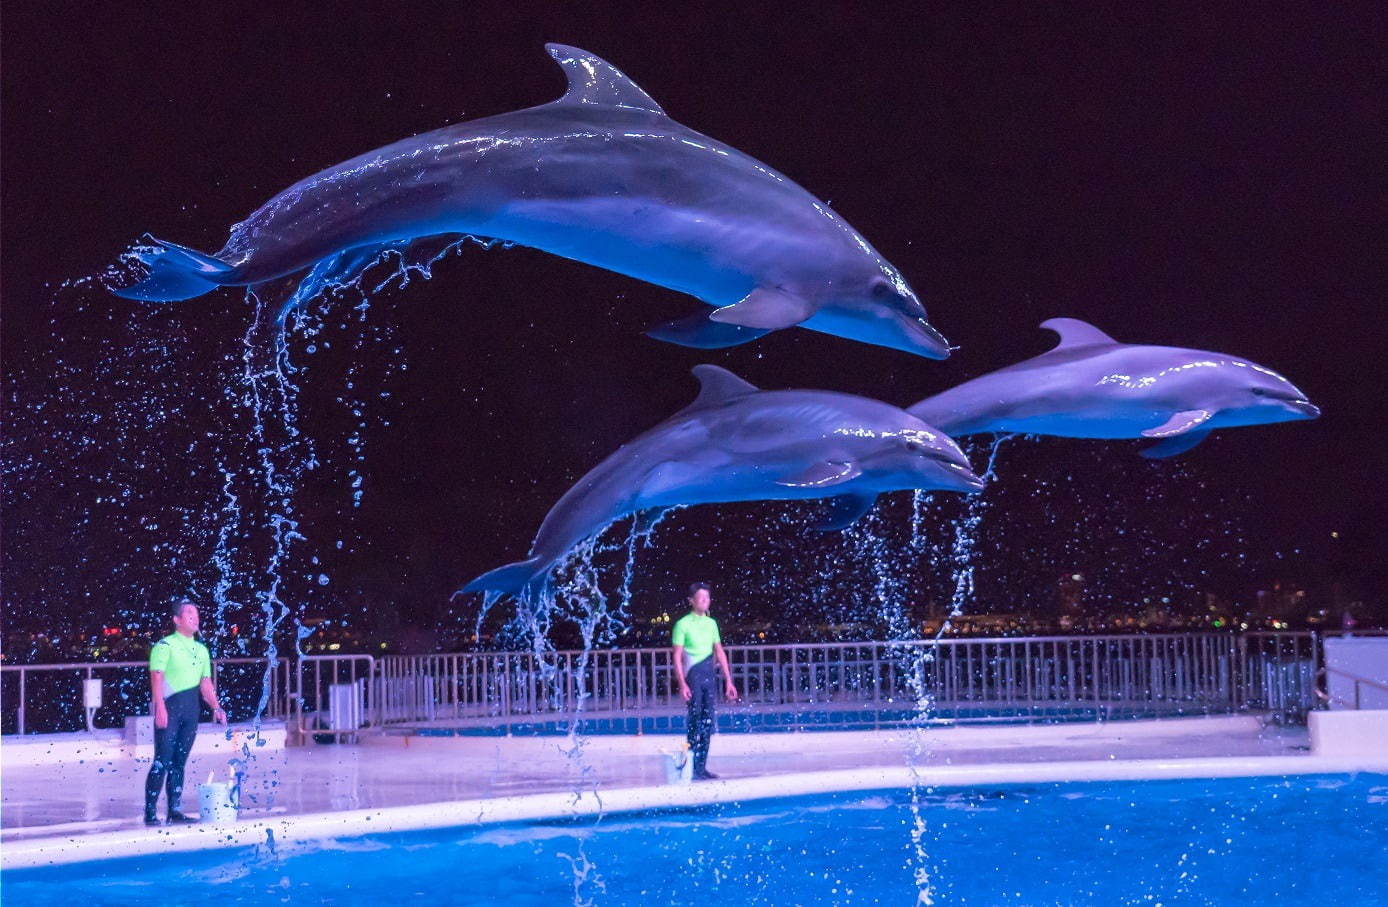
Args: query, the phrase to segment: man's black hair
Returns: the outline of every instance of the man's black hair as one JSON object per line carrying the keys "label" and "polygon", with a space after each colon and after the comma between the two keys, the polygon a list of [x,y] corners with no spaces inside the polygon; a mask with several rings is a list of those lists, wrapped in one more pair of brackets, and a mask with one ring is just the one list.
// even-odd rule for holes
{"label": "man's black hair", "polygon": [[185,607],[190,606],[196,607],[196,603],[188,598],[178,598],[169,606],[169,618],[179,617]]}
{"label": "man's black hair", "polygon": [[694,582],[689,586],[688,595],[689,598],[693,598],[699,590],[707,591],[711,591],[708,583],[702,582]]}

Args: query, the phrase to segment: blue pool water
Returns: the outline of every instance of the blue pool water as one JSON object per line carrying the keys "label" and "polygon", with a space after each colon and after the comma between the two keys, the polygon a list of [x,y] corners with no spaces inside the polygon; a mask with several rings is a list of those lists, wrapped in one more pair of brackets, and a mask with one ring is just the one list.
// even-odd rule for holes
{"label": "blue pool water", "polygon": [[[817,708],[788,710],[722,709],[715,715],[719,733],[749,733],[870,730],[919,722],[919,711],[914,708]],[[984,708],[949,708],[925,723],[933,724],[974,723],[985,724],[1012,724],[1092,722],[1127,714],[1101,707],[1024,707],[991,706]],[[570,719],[551,719],[492,723],[408,728],[408,733],[420,736],[564,736],[570,732]],[[686,727],[685,711],[661,715],[594,717],[579,720],[579,735],[684,734]],[[1151,717],[1202,714],[1207,712],[1193,708],[1184,709],[1151,710]]]}
{"label": "blue pool water", "polygon": [[[662,813],[360,837],[271,853],[266,848],[137,859],[8,873],[1,880],[6,905],[166,904],[197,901],[217,904],[380,903],[407,900],[438,904],[549,905],[574,902],[575,892],[597,904],[912,904],[916,897],[908,792],[893,791],[776,800]],[[1385,904],[1388,894],[1388,775],[1041,785],[937,792],[923,796],[925,865],[936,904],[1160,905],[1329,904],[1339,907]]]}

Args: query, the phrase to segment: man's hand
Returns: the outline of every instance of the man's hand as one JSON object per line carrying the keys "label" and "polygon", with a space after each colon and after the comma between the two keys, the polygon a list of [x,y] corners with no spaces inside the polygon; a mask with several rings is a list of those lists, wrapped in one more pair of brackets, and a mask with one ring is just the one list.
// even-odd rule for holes
{"label": "man's hand", "polygon": [[725,683],[725,696],[730,701],[735,701],[739,698],[737,689],[733,682],[730,680]]}
{"label": "man's hand", "polygon": [[213,717],[215,722],[220,724],[225,727],[228,723],[227,714],[222,708],[218,707],[213,709]]}
{"label": "man's hand", "polygon": [[153,714],[155,728],[164,729],[168,727],[168,712],[163,702],[157,702],[154,707]]}
{"label": "man's hand", "polygon": [[680,692],[683,700],[688,701],[691,699],[692,694],[688,684],[681,683],[680,688]]}

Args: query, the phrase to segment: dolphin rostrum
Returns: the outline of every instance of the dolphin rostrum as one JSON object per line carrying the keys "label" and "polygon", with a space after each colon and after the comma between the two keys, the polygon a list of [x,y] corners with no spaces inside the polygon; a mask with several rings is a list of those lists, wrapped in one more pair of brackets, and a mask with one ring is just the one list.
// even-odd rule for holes
{"label": "dolphin rostrum", "polygon": [[1272,370],[1236,356],[1190,349],[1119,343],[1093,326],[1077,319],[1055,318],[1040,325],[1059,334],[1060,344],[1046,353],[974,379],[911,406],[908,411],[954,436],[991,432],[1051,435],[1076,438],[1153,439],[1159,441],[1141,452],[1148,458],[1170,457],[1193,448],[1216,429],[1318,418],[1320,412],[1297,387]]}
{"label": "dolphin rostrum", "polygon": [[730,346],[794,325],[937,359],[948,356],[948,343],[927,321],[924,307],[897,270],[836,213],[792,181],[755,159],[673,121],[644,91],[606,61],[576,48],[550,43],[546,48],[568,76],[568,92],[549,104],[454,125],[396,142],[310,176],[276,195],[234,228],[225,246],[213,256],[161,240],[133,251],[150,272],[142,282],[114,292],[130,298],[165,301],[195,297],[221,285],[254,285],[312,267],[289,305],[327,286],[348,282],[380,255],[422,237],[457,234],[528,246],[686,293],[716,308],[651,329],[655,338],[702,349]]}
{"label": "dolphin rostrum", "polygon": [[762,500],[831,499],[828,515],[814,527],[821,530],[844,529],[869,510],[880,493],[912,489],[931,489],[976,492],[984,486],[959,448],[948,436],[897,407],[868,398],[820,390],[760,390],[723,368],[705,364],[692,369],[702,387],[694,403],[615,451],[568,490],[546,515],[526,560],[495,569],[471,581],[462,591],[534,598],[544,592],[548,571],[573,547],[624,516],[696,504]]}

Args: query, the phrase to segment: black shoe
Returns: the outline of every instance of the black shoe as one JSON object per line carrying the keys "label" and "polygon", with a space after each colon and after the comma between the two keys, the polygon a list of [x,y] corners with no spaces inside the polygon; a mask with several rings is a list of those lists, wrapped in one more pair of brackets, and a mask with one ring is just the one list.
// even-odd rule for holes
{"label": "black shoe", "polygon": [[169,812],[167,820],[169,825],[182,824],[196,824],[199,820],[181,813],[182,812]]}
{"label": "black shoe", "polygon": [[692,776],[694,780],[715,780],[720,777],[716,774],[706,770],[703,770],[694,772]]}
{"label": "black shoe", "polygon": [[159,826],[162,824],[156,815],[148,814],[144,818],[144,824],[147,826]]}

